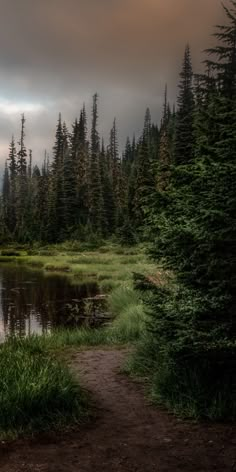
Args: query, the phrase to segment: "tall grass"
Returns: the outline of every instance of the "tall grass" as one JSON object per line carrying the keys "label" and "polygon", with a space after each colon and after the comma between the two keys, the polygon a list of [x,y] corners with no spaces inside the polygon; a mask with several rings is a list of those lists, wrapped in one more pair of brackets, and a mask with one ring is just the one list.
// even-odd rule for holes
{"label": "tall grass", "polygon": [[131,342],[139,339],[141,335],[145,329],[145,320],[146,318],[144,305],[139,297],[138,293],[130,287],[125,286],[121,286],[114,290],[113,290],[109,296],[108,301],[110,308],[110,310],[115,316],[111,329],[118,337],[119,335],[121,339],[125,339]]}
{"label": "tall grass", "polygon": [[30,433],[57,427],[62,427],[66,424],[77,422],[86,416],[88,402],[84,393],[68,369],[45,351],[41,342],[37,342],[36,338],[32,340],[21,341],[16,339],[10,340],[0,347],[0,437],[5,438],[11,436],[16,436],[23,433]]}

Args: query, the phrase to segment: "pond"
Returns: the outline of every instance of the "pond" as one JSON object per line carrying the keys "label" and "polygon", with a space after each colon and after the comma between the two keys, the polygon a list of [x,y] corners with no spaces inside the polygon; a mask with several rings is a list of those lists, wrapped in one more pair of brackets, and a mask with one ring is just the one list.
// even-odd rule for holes
{"label": "pond", "polygon": [[106,308],[106,298],[100,294],[99,288],[97,282],[83,283],[72,285],[69,277],[65,275],[46,273],[42,270],[34,269],[15,264],[2,264],[0,267],[0,341],[3,341],[7,335],[16,335],[23,336],[33,334],[39,334],[51,332],[54,329],[61,327],[71,328],[83,325],[91,327],[97,327],[104,323],[107,317]]}

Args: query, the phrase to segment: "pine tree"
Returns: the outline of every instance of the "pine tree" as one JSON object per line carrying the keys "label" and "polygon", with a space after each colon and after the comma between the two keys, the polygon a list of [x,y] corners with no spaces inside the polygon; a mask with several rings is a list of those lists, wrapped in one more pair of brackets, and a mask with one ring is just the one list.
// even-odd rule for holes
{"label": "pine tree", "polygon": [[157,190],[160,192],[166,192],[170,184],[171,176],[171,146],[173,138],[172,133],[172,129],[170,132],[171,117],[171,113],[169,110],[167,92],[167,84],[165,90],[163,110],[163,114],[161,122],[160,135],[160,139],[158,156],[157,175]]}
{"label": "pine tree", "polygon": [[21,134],[20,139],[18,143],[19,147],[19,151],[17,153],[17,168],[16,191],[16,232],[17,236],[20,240],[25,241],[26,239],[26,232],[27,232],[25,223],[27,207],[27,199],[28,195],[27,188],[27,153],[24,140],[25,140],[25,118],[23,113],[21,120]]}
{"label": "pine tree", "polygon": [[12,136],[12,139],[9,148],[9,158],[8,156],[9,166],[10,189],[9,204],[9,230],[13,233],[15,229],[16,225],[16,191],[17,169],[17,154],[15,144],[14,136]]}
{"label": "pine tree", "polygon": [[114,202],[116,209],[115,225],[118,227],[122,226],[124,221],[125,193],[122,171],[120,156],[119,157],[118,141],[116,119],[114,119],[112,129],[111,127],[110,136],[109,153],[110,165],[112,173],[112,182],[114,198]]}
{"label": "pine tree", "polygon": [[91,226],[92,230],[100,234],[102,233],[102,224],[104,216],[104,204],[102,192],[101,179],[99,161],[100,143],[99,136],[97,128],[98,114],[97,104],[98,100],[98,96],[96,93],[93,97],[92,122],[91,133],[90,165],[89,174],[89,223]]}
{"label": "pine tree", "polygon": [[133,160],[133,155],[131,143],[129,137],[127,137],[125,148],[122,158],[122,170],[128,179],[129,178],[131,171]]}
{"label": "pine tree", "polygon": [[28,173],[28,177],[31,178],[32,176],[32,151],[33,150],[29,149],[29,158]]}
{"label": "pine tree", "polygon": [[65,152],[63,167],[63,183],[64,201],[65,223],[65,228],[70,231],[73,229],[76,223],[77,211],[77,176],[75,171],[76,169],[74,160],[74,156],[68,147]]}
{"label": "pine tree", "polygon": [[177,115],[176,120],[176,131],[175,154],[175,161],[176,165],[180,165],[190,161],[193,157],[194,136],[193,129],[194,100],[193,91],[193,76],[190,49],[187,44],[185,51],[183,65],[180,77]]}
{"label": "pine tree", "polygon": [[19,142],[19,150],[17,154],[17,167],[18,175],[21,177],[25,177],[27,172],[27,153],[24,141],[25,137],[25,118],[23,113],[21,120],[21,134]]}
{"label": "pine tree", "polygon": [[83,227],[87,224],[88,218],[88,188],[89,166],[89,148],[87,140],[87,120],[85,106],[84,106],[80,113],[80,117],[79,122],[76,120],[73,126],[73,130],[71,144],[71,150],[74,162],[75,167],[74,171],[76,176],[77,182],[77,189],[76,204],[77,208],[76,213],[76,221],[78,225]]}
{"label": "pine tree", "polygon": [[135,164],[136,169],[134,169],[133,174],[133,178],[135,179],[134,206],[134,213],[136,226],[140,229],[144,227],[145,223],[147,209],[149,205],[149,198],[151,194],[155,187],[155,177],[152,171],[152,159],[151,136],[151,118],[149,109],[147,109],[145,116],[143,134],[140,140],[138,147],[137,158]]}
{"label": "pine tree", "polygon": [[48,231],[50,234],[50,241],[55,241],[61,238],[62,233],[66,226],[66,210],[65,205],[64,182],[64,162],[65,156],[68,151],[68,132],[65,123],[62,123],[61,113],[59,116],[56,132],[55,144],[53,150],[53,160],[51,166],[51,174],[49,182],[49,226]]}
{"label": "pine tree", "polygon": [[10,183],[8,167],[7,162],[6,160],[5,165],[5,169],[3,179],[2,199],[3,205],[3,214],[4,224],[7,228],[9,227],[10,209]]}
{"label": "pine tree", "polygon": [[[105,149],[104,142],[102,139],[102,144],[99,159],[100,167],[101,183],[103,195],[104,208],[103,221],[104,228],[103,235],[109,235],[113,233],[115,229],[116,225],[116,209],[114,191],[113,183],[112,174],[109,170],[108,161],[107,155]],[[107,152],[109,155],[109,150]]]}
{"label": "pine tree", "polygon": [[38,193],[37,197],[38,199],[37,204],[39,222],[38,239],[41,241],[47,242],[49,239],[48,229],[49,229],[48,221],[49,215],[49,181],[50,177],[49,170],[49,157],[46,151],[45,152],[44,161],[42,166],[41,175],[39,179],[38,186]]}
{"label": "pine tree", "polygon": [[[152,308],[152,355],[156,360],[156,371],[155,384],[160,399],[177,411],[190,411],[197,416],[205,416],[212,418],[236,417],[235,397],[234,393],[236,352],[235,347],[236,323],[235,311],[236,303],[236,196],[235,188],[236,170],[236,117],[235,113],[236,97],[236,71],[233,66],[236,49],[236,42],[232,41],[232,37],[236,37],[236,2],[232,2],[232,10],[225,10],[230,21],[229,27],[219,27],[216,37],[220,42],[219,46],[211,49],[213,78],[209,72],[209,60],[206,76],[198,89],[196,109],[194,113],[194,126],[190,128],[186,125],[190,138],[194,134],[194,140],[187,140],[191,145],[185,155],[180,153],[176,155],[176,167],[168,194],[169,203],[162,213],[152,252],[153,257],[163,262],[165,269],[170,269],[174,277],[167,287],[151,287],[152,296],[149,300]],[[177,138],[182,136],[177,116]],[[139,284],[149,289],[148,283],[140,279]],[[192,144],[195,139],[194,150]]]}

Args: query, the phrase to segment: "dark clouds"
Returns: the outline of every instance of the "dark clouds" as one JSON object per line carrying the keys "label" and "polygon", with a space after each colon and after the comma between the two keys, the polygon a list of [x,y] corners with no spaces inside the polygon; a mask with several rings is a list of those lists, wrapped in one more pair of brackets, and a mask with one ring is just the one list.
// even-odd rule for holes
{"label": "dark clouds", "polygon": [[43,155],[44,147],[51,147],[57,116],[60,110],[69,125],[79,111],[84,101],[90,113],[92,95],[96,90],[100,96],[100,127],[103,133],[109,128],[115,115],[117,116],[122,142],[126,134],[140,131],[146,106],[150,106],[154,119],[158,119],[165,81],[169,83],[170,99],[174,99],[176,91],[175,86],[185,44],[188,40],[192,49],[195,68],[199,68],[202,59],[201,52],[211,41],[212,26],[223,19],[221,4],[220,0],[23,0],[0,0],[0,150],[0,160],[5,159],[9,140],[13,132],[17,134],[20,113],[25,111],[27,120],[28,147],[34,147],[37,158]]}

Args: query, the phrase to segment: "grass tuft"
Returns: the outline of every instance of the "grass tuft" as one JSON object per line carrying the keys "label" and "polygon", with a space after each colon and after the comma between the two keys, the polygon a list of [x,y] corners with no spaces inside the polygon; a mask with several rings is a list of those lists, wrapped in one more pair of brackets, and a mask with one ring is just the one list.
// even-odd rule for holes
{"label": "grass tuft", "polygon": [[86,396],[77,383],[68,369],[44,350],[45,342],[36,337],[32,337],[25,340],[11,339],[0,347],[0,369],[1,373],[0,380],[0,437],[4,439],[10,437],[15,437],[21,434],[43,431],[54,428],[60,428],[69,423],[79,422],[87,413],[88,404]]}

